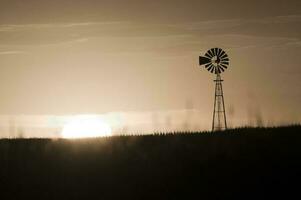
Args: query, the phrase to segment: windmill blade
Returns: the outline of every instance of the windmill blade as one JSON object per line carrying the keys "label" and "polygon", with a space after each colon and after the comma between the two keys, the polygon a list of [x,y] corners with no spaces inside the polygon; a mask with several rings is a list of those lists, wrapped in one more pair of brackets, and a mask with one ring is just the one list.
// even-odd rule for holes
{"label": "windmill blade", "polygon": [[210,64],[209,68],[206,69],[210,72],[211,68],[212,70],[213,65],[211,64]]}
{"label": "windmill blade", "polygon": [[219,56],[221,58],[226,54],[223,50],[222,51]]}
{"label": "windmill blade", "polygon": [[223,50],[219,48],[218,47],[218,51],[217,55],[219,58]]}
{"label": "windmill blade", "polygon": [[229,62],[229,58],[223,58],[225,59],[221,59],[221,63],[222,62],[224,61]]}
{"label": "windmill blade", "polygon": [[217,67],[217,70],[220,75],[221,72],[220,67]]}
{"label": "windmill blade", "polygon": [[211,48],[210,51],[209,49],[207,53],[211,56],[209,58],[215,57],[214,56]]}
{"label": "windmill blade", "polygon": [[212,58],[212,57],[207,51],[205,55],[207,58]]}
{"label": "windmill blade", "polygon": [[229,62],[223,62],[223,61],[219,64],[229,65]]}
{"label": "windmill blade", "polygon": [[228,67],[229,65],[224,63],[220,63],[221,66],[225,66]]}
{"label": "windmill blade", "polygon": [[220,66],[218,67],[220,71],[221,69],[223,73],[225,70]]}
{"label": "windmill blade", "polygon": [[214,50],[214,49],[215,48],[213,48],[209,50],[214,58],[215,55]]}
{"label": "windmill blade", "polygon": [[218,56],[218,48],[214,48],[214,55],[217,56]]}
{"label": "windmill blade", "polygon": [[215,66],[214,74],[217,74],[218,72],[218,68],[216,67]]}
{"label": "windmill blade", "polygon": [[213,64],[210,63],[208,64],[207,65],[206,63],[205,68],[207,68],[211,65]]}
{"label": "windmill blade", "polygon": [[211,58],[210,60],[209,58],[200,56],[199,59],[199,65],[202,65],[207,64],[211,62]]}
{"label": "windmill blade", "polygon": [[226,65],[222,64],[219,65],[226,69],[228,68]]}
{"label": "windmill blade", "polygon": [[216,56],[216,52],[215,49],[217,48],[212,48],[212,52],[214,56]]}
{"label": "windmill blade", "polygon": [[221,59],[228,58],[228,55],[225,53],[222,57],[221,55]]}
{"label": "windmill blade", "polygon": [[211,68],[211,72],[212,74],[215,70],[215,67],[213,66],[212,70]]}

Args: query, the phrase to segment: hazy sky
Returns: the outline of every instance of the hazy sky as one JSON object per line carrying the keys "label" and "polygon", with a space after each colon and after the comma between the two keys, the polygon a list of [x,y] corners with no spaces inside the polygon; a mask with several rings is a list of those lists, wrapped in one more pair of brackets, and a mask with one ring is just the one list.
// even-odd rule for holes
{"label": "hazy sky", "polygon": [[214,87],[213,80],[214,76],[198,66],[198,57],[211,47],[220,47],[226,50],[231,60],[229,70],[223,74],[226,109],[230,117],[244,120],[253,115],[260,115],[268,122],[276,121],[280,122],[301,121],[301,70],[300,66],[301,46],[301,0],[254,0],[250,1],[232,0],[223,1],[181,0],[118,0],[0,0],[0,114],[26,114],[31,115],[40,114],[63,115],[86,113],[102,113],[116,111],[126,112],[133,111],[160,111],[184,109],[188,107],[200,110],[204,118],[211,119]]}

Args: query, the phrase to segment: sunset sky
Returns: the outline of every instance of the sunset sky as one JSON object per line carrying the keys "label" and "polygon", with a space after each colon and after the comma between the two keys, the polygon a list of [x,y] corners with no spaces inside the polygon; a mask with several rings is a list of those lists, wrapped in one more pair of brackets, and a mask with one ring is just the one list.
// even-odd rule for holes
{"label": "sunset sky", "polygon": [[214,85],[213,81],[214,76],[198,65],[198,56],[204,54],[210,47],[222,47],[230,56],[230,67],[222,76],[224,80],[225,103],[229,119],[241,125],[247,123],[249,119],[260,116],[267,123],[286,123],[301,122],[301,60],[301,0],[295,0],[229,0],[225,1],[179,0],[50,0],[0,0],[0,115],[64,115],[117,112],[167,112],[177,110],[193,109],[199,111],[201,118],[206,119],[210,128],[213,105]]}

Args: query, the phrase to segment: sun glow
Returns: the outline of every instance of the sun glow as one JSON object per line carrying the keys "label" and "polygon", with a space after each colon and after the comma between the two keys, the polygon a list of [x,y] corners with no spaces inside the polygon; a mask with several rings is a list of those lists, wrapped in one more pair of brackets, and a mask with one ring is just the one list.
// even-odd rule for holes
{"label": "sun glow", "polygon": [[64,126],[62,132],[62,137],[65,138],[75,138],[73,139],[80,138],[102,137],[103,137],[112,135],[112,131],[110,125],[102,118],[98,116],[88,115],[84,115],[80,116],[77,116],[73,117],[69,120],[67,122]]}

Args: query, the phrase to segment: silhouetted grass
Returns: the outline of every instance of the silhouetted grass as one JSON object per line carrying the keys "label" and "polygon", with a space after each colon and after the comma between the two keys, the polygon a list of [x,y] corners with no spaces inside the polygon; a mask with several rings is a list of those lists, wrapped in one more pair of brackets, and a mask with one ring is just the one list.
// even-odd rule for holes
{"label": "silhouetted grass", "polygon": [[75,140],[53,139],[0,139],[0,199],[141,199],[224,199],[228,198],[251,199],[269,199],[273,198],[296,199],[300,198],[299,188],[301,175],[301,126],[296,126],[273,128],[243,128],[221,132],[164,134],[149,136],[118,136],[106,138]]}

